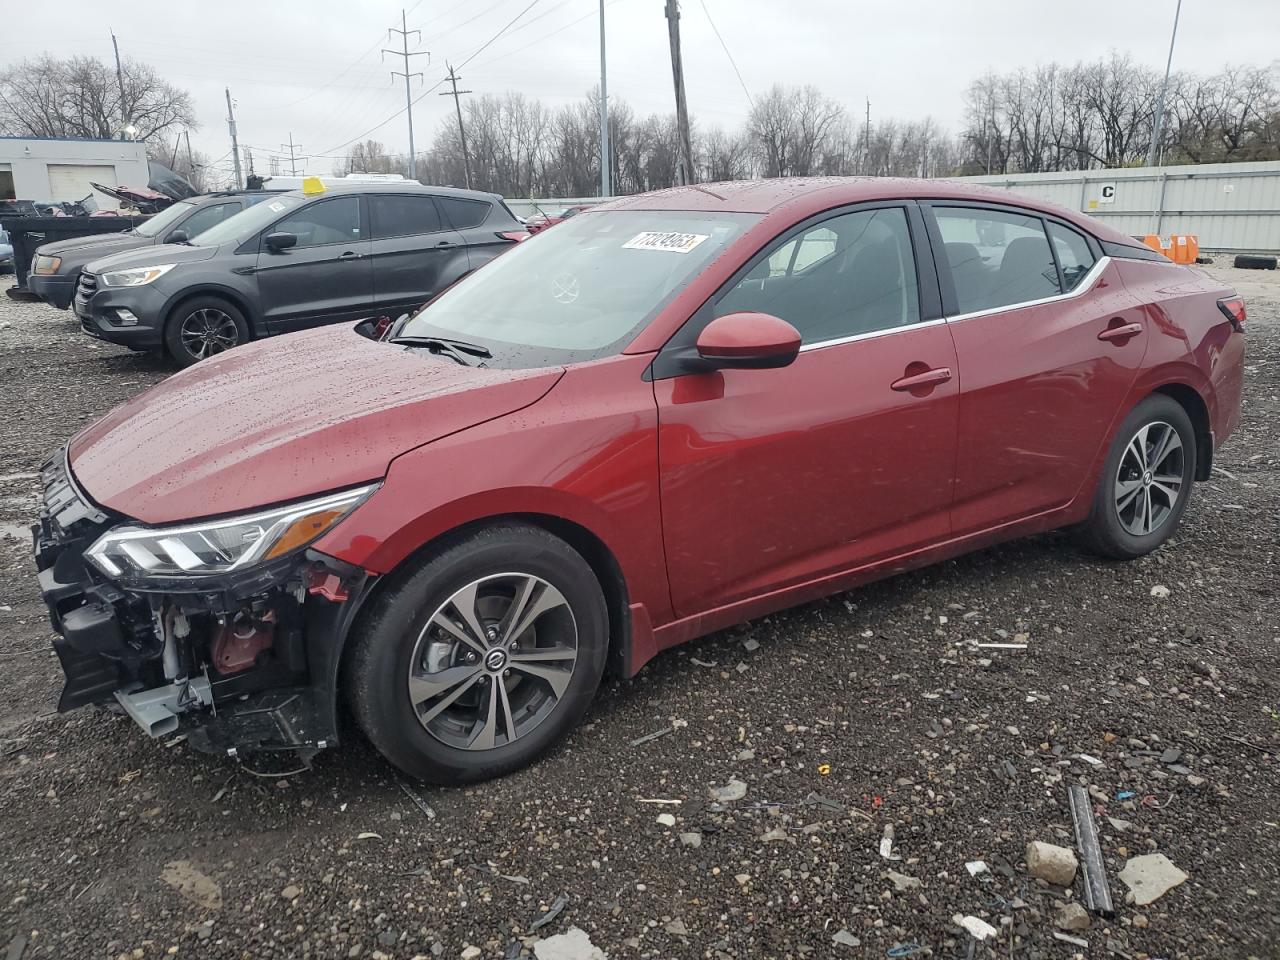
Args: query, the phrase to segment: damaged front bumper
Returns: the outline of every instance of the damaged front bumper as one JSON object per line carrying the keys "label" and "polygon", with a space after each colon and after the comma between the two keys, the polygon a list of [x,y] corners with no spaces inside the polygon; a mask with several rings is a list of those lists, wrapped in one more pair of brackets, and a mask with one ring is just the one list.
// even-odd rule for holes
{"label": "damaged front bumper", "polygon": [[96,506],[77,486],[62,451],[41,468],[42,511],[33,531],[33,546],[40,587],[56,634],[53,644],[66,678],[57,709],[67,711],[89,704],[117,704],[153,738],[183,731],[196,749],[232,755],[263,750],[294,750],[306,758],[337,741],[336,696],[341,652],[355,616],[377,577],[309,549],[248,570],[189,582],[126,588],[109,580],[83,556],[102,533],[127,519]]}

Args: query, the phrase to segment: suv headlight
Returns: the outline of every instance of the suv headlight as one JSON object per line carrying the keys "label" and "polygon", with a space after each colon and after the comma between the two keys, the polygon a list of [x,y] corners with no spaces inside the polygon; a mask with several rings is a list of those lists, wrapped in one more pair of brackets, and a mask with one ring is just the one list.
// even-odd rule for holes
{"label": "suv headlight", "polygon": [[131,287],[149,284],[172,269],[177,265],[172,263],[152,266],[105,272],[101,276],[101,281],[104,286],[111,287]]}
{"label": "suv headlight", "polygon": [[203,577],[242,570],[286,555],[306,546],[335,526],[377,489],[377,483],[364,487],[254,513],[196,524],[154,527],[131,524],[114,527],[99,538],[86,552],[86,557],[107,576],[126,580]]}
{"label": "suv headlight", "polygon": [[41,255],[37,254],[34,259],[33,264],[33,273],[42,276],[55,274],[61,265],[61,257],[55,256]]}

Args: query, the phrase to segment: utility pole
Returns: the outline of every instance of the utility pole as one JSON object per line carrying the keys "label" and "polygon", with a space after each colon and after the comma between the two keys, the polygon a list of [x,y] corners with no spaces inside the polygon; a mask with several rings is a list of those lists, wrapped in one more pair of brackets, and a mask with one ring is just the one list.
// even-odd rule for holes
{"label": "utility pole", "polygon": [[447,64],[449,71],[447,79],[451,83],[452,91],[440,92],[439,96],[452,96],[455,101],[455,106],[464,165],[465,187],[471,190],[472,184],[470,166],[462,114],[461,113],[459,96],[473,92],[469,90],[458,91],[457,82],[463,78],[457,76],[451,64]]}
{"label": "utility pole", "polygon": [[1166,66],[1166,70],[1157,103],[1153,120],[1152,137],[1146,161],[1148,167],[1156,166],[1157,162],[1162,131],[1163,116],[1171,68],[1171,64],[1179,19],[1182,0],[1177,0],[1175,15]]}
{"label": "utility pole", "polygon": [[295,151],[302,149],[300,144],[294,144],[291,132],[288,144],[281,144],[281,150],[283,151],[287,149],[289,154],[290,168],[290,176],[297,176]]}
{"label": "utility pole", "polygon": [[128,139],[127,131],[131,124],[131,120],[125,102],[125,92],[121,62],[116,35],[111,31],[120,99],[120,106],[122,117],[122,122],[120,136],[122,140]]}
{"label": "utility pole", "polygon": [[599,0],[600,50],[600,146],[601,168],[601,196],[606,198],[612,196],[611,183],[611,160],[609,136],[606,58],[605,21],[604,12],[605,0]]}
{"label": "utility pole", "polygon": [[232,143],[232,153],[235,183],[235,188],[240,189],[244,186],[241,174],[240,156],[237,138],[236,123],[234,117],[232,101],[228,88],[224,88],[228,112],[227,120]]}
{"label": "utility pole", "polygon": [[400,34],[402,38],[402,50],[398,51],[384,48],[383,53],[403,58],[404,71],[392,71],[392,76],[402,76],[405,82],[406,104],[406,114],[408,122],[409,146],[408,166],[410,179],[416,180],[416,162],[412,115],[411,79],[413,76],[422,77],[422,73],[409,71],[410,57],[420,55],[429,55],[428,51],[408,51],[408,35],[416,34],[421,42],[421,32],[417,30],[411,31],[407,29],[407,16],[402,7],[402,29],[388,28],[388,35]]}
{"label": "utility pole", "polygon": [[869,96],[866,100],[866,113],[864,139],[864,175],[871,175],[871,104],[870,106]]}
{"label": "utility pole", "polygon": [[684,183],[696,182],[696,173],[694,167],[684,83],[679,30],[679,21],[680,17],[678,0],[666,0],[665,16],[668,22],[671,58],[675,91],[676,109]]}

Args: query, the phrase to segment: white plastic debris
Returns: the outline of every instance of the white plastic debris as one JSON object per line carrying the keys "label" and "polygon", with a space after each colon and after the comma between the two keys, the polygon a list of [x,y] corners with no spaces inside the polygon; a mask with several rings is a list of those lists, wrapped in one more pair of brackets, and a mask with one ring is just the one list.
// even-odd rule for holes
{"label": "white plastic debris", "polygon": [[886,824],[883,835],[879,845],[879,855],[884,859],[894,861],[901,860],[901,856],[897,854],[893,853],[894,833],[894,828],[892,824]]}
{"label": "white plastic debris", "polygon": [[998,936],[998,930],[981,919],[972,915],[964,916],[956,913],[952,919],[955,924],[963,928],[978,941],[982,941]]}
{"label": "white plastic debris", "polygon": [[1177,867],[1163,854],[1158,853],[1131,858],[1118,875],[1120,880],[1128,887],[1133,897],[1134,904],[1140,906],[1150,904],[1173,888],[1189,879],[1188,875]]}
{"label": "white plastic debris", "polygon": [[989,868],[985,862],[981,860],[968,861],[965,865],[967,870],[971,876],[975,877],[989,872]]}

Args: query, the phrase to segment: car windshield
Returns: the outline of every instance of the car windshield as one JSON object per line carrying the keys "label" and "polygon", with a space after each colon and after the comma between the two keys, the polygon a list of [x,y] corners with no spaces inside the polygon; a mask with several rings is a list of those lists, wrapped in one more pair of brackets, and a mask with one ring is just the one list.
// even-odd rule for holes
{"label": "car windshield", "polygon": [[186,201],[175,203],[156,214],[137,226],[134,231],[140,235],[147,237],[154,237],[165,231],[175,222],[190,212],[196,204]]}
{"label": "car windshield", "polygon": [[242,243],[282,216],[289,210],[304,202],[308,198],[286,194],[252,206],[211,227],[190,241],[198,246],[217,246],[228,243]]}
{"label": "car windshield", "polygon": [[708,264],[760,217],[754,214],[624,210],[586,213],[521,243],[426,306],[397,333],[402,337],[440,337],[480,344],[492,352],[491,366],[526,367],[577,362],[615,354]]}

